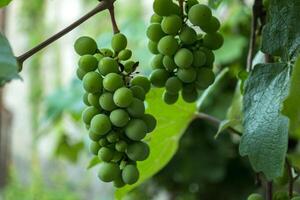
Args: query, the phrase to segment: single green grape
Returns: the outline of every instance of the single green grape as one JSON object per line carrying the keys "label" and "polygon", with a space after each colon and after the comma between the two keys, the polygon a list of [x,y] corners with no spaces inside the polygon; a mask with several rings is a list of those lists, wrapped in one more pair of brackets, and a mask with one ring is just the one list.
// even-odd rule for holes
{"label": "single green grape", "polygon": [[214,53],[210,50],[204,47],[200,47],[199,50],[203,51],[205,53],[206,61],[205,65],[207,66],[211,66],[214,62],[215,61],[215,57]]}
{"label": "single green grape", "polygon": [[195,51],[193,53],[194,60],[193,58],[193,66],[198,67],[204,66],[206,62],[206,55],[203,51],[199,50]]}
{"label": "single green grape", "polygon": [[101,94],[99,93],[91,93],[89,94],[88,95],[88,101],[90,104],[91,105],[95,107],[96,108],[101,111],[101,107],[99,103],[99,99]]}
{"label": "single green grape", "polygon": [[134,61],[127,61],[124,65],[124,71],[127,73],[132,73],[134,71],[134,67],[135,63]]}
{"label": "single green grape", "polygon": [[132,103],[133,99],[133,94],[131,90],[125,87],[124,87],[117,89],[114,94],[113,96],[113,100],[116,105],[122,108],[126,108],[127,107]]}
{"label": "single green grape", "polygon": [[150,21],[150,23],[161,23],[163,19],[163,17],[159,16],[159,15],[155,13],[151,16]]}
{"label": "single green grape", "polygon": [[131,92],[132,91],[134,97],[140,99],[142,101],[144,101],[146,96],[146,94],[144,90],[141,86],[136,85],[131,87],[130,88]]}
{"label": "single green grape", "polygon": [[84,36],[77,39],[74,45],[74,48],[77,54],[79,54],[81,56],[88,54],[92,55],[96,52],[97,48],[97,44],[94,39],[91,38],[86,36]]}
{"label": "single green grape", "polygon": [[164,56],[163,59],[163,61],[162,61],[165,68],[168,72],[173,72],[177,67],[175,63],[173,58],[169,56]]}
{"label": "single green grape", "polygon": [[210,33],[205,35],[203,39],[203,42],[204,46],[205,46],[212,50],[216,50],[218,49],[223,45],[224,41],[223,37],[220,33],[216,32],[217,33]]}
{"label": "single green grape", "polygon": [[157,69],[153,71],[152,72],[150,75],[150,81],[152,84],[154,86],[159,88],[164,87],[166,82],[169,77],[169,72],[164,69]]}
{"label": "single green grape", "polygon": [[145,109],[144,102],[139,99],[135,98],[133,98],[133,100],[131,104],[127,107],[127,111],[131,117],[138,118],[144,115]]}
{"label": "single green grape", "polygon": [[125,133],[128,138],[135,141],[138,141],[144,138],[146,134],[148,129],[146,124],[143,120],[139,119],[132,119],[127,125],[125,128]]}
{"label": "single green grape", "polygon": [[122,179],[121,175],[119,175],[113,182],[114,187],[119,188],[123,188],[121,187],[125,186],[125,184],[123,180]]}
{"label": "single green grape", "polygon": [[187,69],[179,69],[177,73],[177,76],[182,82],[187,83],[191,83],[195,81],[197,77],[197,71],[193,68],[189,68]]}
{"label": "single green grape", "polygon": [[204,32],[209,33],[213,33],[217,32],[220,28],[221,25],[219,20],[216,17],[212,16],[209,23],[205,24],[202,25],[201,28]]}
{"label": "single green grape", "polygon": [[115,143],[119,141],[120,137],[118,132],[115,131],[111,131],[107,134],[106,138],[109,143]]}
{"label": "single green grape", "polygon": [[160,39],[158,43],[158,49],[161,54],[170,56],[174,55],[179,47],[178,41],[172,36],[171,35],[167,35]]}
{"label": "single green grape", "polygon": [[97,60],[99,63],[104,57],[105,56],[100,53],[97,53],[95,54],[94,55],[94,56]]}
{"label": "single green grape", "polygon": [[178,92],[177,94],[171,94],[166,91],[164,91],[163,95],[163,99],[165,103],[170,105],[176,103],[179,97],[179,96]]}
{"label": "single green grape", "polygon": [[154,42],[158,42],[160,39],[166,35],[163,31],[160,24],[158,23],[152,23],[147,29],[147,30],[146,34],[149,39]]}
{"label": "single green grape", "polygon": [[205,25],[210,22],[210,18],[212,17],[212,13],[209,7],[205,5],[201,4],[196,4],[191,7],[188,13],[188,18],[193,25],[202,26],[205,24]]}
{"label": "single green grape", "polygon": [[197,4],[198,4],[198,0],[187,0],[185,6],[185,12],[188,13],[191,7]]}
{"label": "single green grape", "polygon": [[178,94],[179,92],[182,88],[182,82],[178,77],[174,76],[175,77],[171,77],[166,81],[165,88],[166,86],[166,91],[171,94]]}
{"label": "single green grape", "polygon": [[121,33],[118,33],[113,36],[111,44],[112,48],[115,52],[119,52],[124,49],[126,48],[127,44],[127,39],[125,35]]}
{"label": "single green grape", "polygon": [[88,72],[83,78],[83,86],[86,92],[92,93],[96,93],[101,91],[103,86],[102,83],[103,79],[101,75],[99,73],[95,72]]}
{"label": "single green grape", "polygon": [[79,80],[82,80],[84,76],[85,76],[87,72],[83,71],[81,68],[77,68],[76,73],[77,76]]}
{"label": "single green grape", "polygon": [[97,142],[101,139],[102,135],[100,133],[92,131],[90,128],[88,134],[89,134],[89,138],[93,141]]}
{"label": "single green grape", "polygon": [[248,200],[264,200],[264,199],[262,195],[257,193],[252,193],[254,194],[249,195],[247,199]]}
{"label": "single green grape", "polygon": [[112,92],[123,86],[124,86],[124,84],[123,77],[121,75],[114,73],[110,73],[106,75],[103,80],[103,85],[104,89],[108,90],[108,91]]}
{"label": "single green grape", "polygon": [[98,141],[99,145],[102,147],[104,147],[108,145],[109,143],[105,137],[104,138],[100,138]]}
{"label": "single green grape", "polygon": [[125,110],[121,109],[115,109],[117,110],[113,110],[110,114],[110,119],[113,125],[117,127],[122,127],[127,126],[125,125],[129,122],[129,118],[130,119],[128,114]]}
{"label": "single green grape", "polygon": [[192,28],[188,26],[185,26],[181,31],[179,35],[180,40],[185,44],[189,45],[194,43],[197,39],[197,35],[196,31]]}
{"label": "single green grape", "polygon": [[153,3],[153,10],[157,15],[162,16],[167,16],[171,14],[171,10],[170,8],[172,4],[172,1],[170,0],[155,0]]}
{"label": "single green grape", "polygon": [[195,83],[198,89],[202,89],[202,90],[207,88],[208,87],[214,82],[215,78],[215,76],[212,70],[207,68],[199,68],[197,71],[197,76],[196,83]]}
{"label": "single green grape", "polygon": [[136,166],[134,165],[126,165],[122,171],[122,178],[124,182],[125,183],[130,185],[136,183],[139,178],[139,172]]}
{"label": "single green grape", "polygon": [[140,76],[135,76],[131,81],[131,85],[134,86],[136,85],[142,87],[144,89],[145,93],[148,93],[151,87],[151,84],[148,78],[144,76],[138,75]]}
{"label": "single green grape", "polygon": [[113,98],[113,94],[108,92],[106,92],[101,95],[99,99],[99,103],[102,109],[107,111],[111,111],[115,109],[116,108],[117,108],[116,104],[114,102]]}
{"label": "single green grape", "polygon": [[112,58],[108,57],[104,57],[99,63],[98,67],[98,71],[99,71],[101,75],[105,76],[109,74],[110,73],[117,73],[121,72],[119,70],[119,66],[117,62],[117,61]]}
{"label": "single green grape", "polygon": [[115,149],[120,152],[125,152],[127,148],[127,143],[125,141],[122,140],[118,141],[115,145]]}
{"label": "single green grape", "polygon": [[154,116],[150,114],[144,114],[141,118],[146,124],[148,128],[148,131],[147,132],[149,133],[153,131],[155,129],[157,122]]}
{"label": "single green grape", "polygon": [[82,115],[82,119],[84,123],[89,125],[91,121],[94,116],[100,113],[98,109],[92,106],[89,107],[88,107],[83,111]]}
{"label": "single green grape", "polygon": [[189,50],[185,48],[181,48],[180,51],[179,49],[175,55],[174,60],[177,66],[181,67],[182,68],[189,68],[193,62],[193,53]]}
{"label": "single green grape", "polygon": [[110,118],[103,114],[99,114],[95,116],[94,116],[91,121],[91,128],[90,128],[92,132],[102,135],[104,135],[110,131],[111,129],[111,123],[109,119]]}
{"label": "single green grape", "polygon": [[132,54],[132,51],[128,49],[124,49],[123,51],[122,49],[118,55],[118,58],[123,61],[125,61],[131,58]]}
{"label": "single green grape", "polygon": [[165,57],[161,54],[158,54],[154,56],[153,57],[151,61],[151,64],[150,64],[153,70],[154,69],[164,69],[163,61],[163,57]]}
{"label": "single green grape", "polygon": [[114,55],[113,51],[107,48],[103,48],[99,50],[101,54],[105,57],[112,57]]}
{"label": "single green grape", "polygon": [[101,147],[98,153],[98,156],[101,161],[108,162],[112,160],[114,155],[114,150],[106,147]]}
{"label": "single green grape", "polygon": [[196,89],[191,90],[183,88],[183,89],[181,93],[183,100],[189,103],[191,103],[195,102],[198,98],[198,94]]}
{"label": "single green grape", "polygon": [[114,150],[114,155],[112,161],[113,162],[118,162],[122,160],[125,154],[121,152],[115,151]]}
{"label": "single green grape", "polygon": [[82,98],[85,105],[87,106],[91,106],[91,105],[88,100],[88,97],[89,93],[84,93],[83,98]]}
{"label": "single green grape", "polygon": [[96,142],[92,141],[90,144],[89,148],[91,153],[94,155],[98,155],[98,151],[99,151],[101,146],[100,146],[98,142]]}
{"label": "single green grape", "polygon": [[80,69],[86,72],[95,71],[97,69],[98,61],[93,55],[83,55],[79,60],[78,64]]}
{"label": "single green grape", "polygon": [[146,143],[138,141],[131,144],[127,147],[126,153],[129,158],[134,161],[142,161],[148,158],[148,157],[150,153],[150,149],[148,145]]}
{"label": "single green grape", "polygon": [[99,168],[98,175],[99,179],[105,182],[110,182],[114,180],[118,177],[121,172],[120,168],[119,168],[118,164],[114,163],[103,162],[99,164]]}
{"label": "single green grape", "polygon": [[182,22],[183,24],[181,17],[177,15],[171,15],[163,18],[161,25],[162,30],[167,34],[174,35],[176,35],[182,27]]}
{"label": "single green grape", "polygon": [[150,40],[148,42],[148,47],[149,51],[153,54],[159,54],[158,47],[157,46],[158,44],[157,43]]}

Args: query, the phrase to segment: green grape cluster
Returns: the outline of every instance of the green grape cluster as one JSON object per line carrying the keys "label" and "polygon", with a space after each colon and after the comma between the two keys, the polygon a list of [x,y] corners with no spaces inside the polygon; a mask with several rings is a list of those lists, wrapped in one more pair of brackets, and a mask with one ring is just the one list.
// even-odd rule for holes
{"label": "green grape cluster", "polygon": [[111,44],[112,49],[102,48],[98,49],[96,42],[91,37],[81,37],[74,43],[75,51],[81,56],[78,63],[77,76],[82,82],[85,93],[83,100],[87,107],[83,112],[82,119],[86,126],[91,140],[90,149],[91,153],[99,157],[101,161],[99,169],[98,176],[103,182],[113,182],[115,187],[122,187],[127,184],[134,184],[139,179],[139,172],[135,162],[145,160],[149,155],[150,150],[148,145],[142,140],[146,135],[154,130],[156,125],[156,120],[151,114],[145,114],[145,107],[144,102],[146,94],[150,91],[151,84],[147,77],[139,75],[133,77],[138,63],[130,60],[132,54],[131,50],[127,49],[127,39],[123,34],[119,33],[113,36]]}
{"label": "green grape cluster", "polygon": [[174,104],[178,99],[180,92],[182,97],[185,101],[190,103],[196,101],[198,97],[198,91],[206,89],[214,82],[215,76],[212,70],[213,63],[215,59],[213,51],[219,49],[223,44],[223,37],[218,31],[220,27],[220,22],[212,13],[209,7],[203,4],[199,4],[197,0],[188,0],[183,2],[183,6],[181,9],[179,5],[171,0],[155,0],[153,4],[154,13],[151,18],[149,26],[147,30],[147,36],[149,39],[148,48],[154,56],[151,62],[151,66],[153,70],[150,76],[150,80],[153,86],[160,88],[165,87],[163,98],[166,104]]}

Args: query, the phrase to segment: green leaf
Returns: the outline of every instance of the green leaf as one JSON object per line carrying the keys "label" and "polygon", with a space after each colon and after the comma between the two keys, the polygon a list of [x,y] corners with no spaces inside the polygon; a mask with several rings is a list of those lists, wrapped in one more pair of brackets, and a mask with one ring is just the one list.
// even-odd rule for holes
{"label": "green leaf", "polygon": [[291,83],[288,97],[287,98],[284,102],[283,104],[283,108],[282,113],[287,116],[290,120],[289,122],[289,126],[290,134],[295,137],[300,138],[300,105],[299,107],[300,98],[300,57],[299,57],[293,69],[293,71],[291,79]]}
{"label": "green leaf", "polygon": [[219,7],[219,6],[222,2],[224,0],[209,0],[208,2],[209,6],[215,9]]}
{"label": "green leaf", "polygon": [[263,172],[269,180],[277,177],[281,175],[284,167],[284,162],[287,150],[288,140],[288,119],[280,113],[282,103],[287,94],[290,78],[290,69],[285,63],[275,63],[273,64],[262,64],[256,65],[249,78],[246,82],[245,92],[243,102],[244,123],[243,121],[244,132],[240,144],[240,154],[245,157],[247,154],[253,167],[256,172]]}
{"label": "green leaf", "polygon": [[101,163],[101,160],[96,156],[92,158],[89,163],[87,167],[87,169],[90,169],[94,167],[100,163]]}
{"label": "green leaf", "polygon": [[270,5],[268,15],[268,22],[265,26],[263,30],[262,47],[262,52],[270,54],[274,56],[281,56],[283,60],[287,61],[291,57],[299,52],[300,48],[300,11],[300,0],[270,0]]}
{"label": "green leaf", "polygon": [[287,156],[287,158],[291,165],[299,172],[300,170],[300,153],[298,152],[292,152],[294,153],[289,153]]}
{"label": "green leaf", "polygon": [[11,47],[8,41],[4,35],[0,33],[0,84],[1,86],[13,79],[17,79],[21,77],[18,74],[18,66],[17,61],[14,55],[13,54]]}
{"label": "green leaf", "polygon": [[8,5],[12,0],[0,0],[0,8]]}
{"label": "green leaf", "polygon": [[147,141],[150,146],[150,150],[151,150],[149,158],[145,161],[141,162],[138,162],[138,167],[140,171],[140,179],[136,184],[125,187],[117,190],[115,194],[116,199],[120,200],[130,191],[139,185],[152,176],[165,166],[169,162],[176,152],[178,147],[178,143],[181,137],[189,123],[193,119],[196,108],[195,104],[187,104],[181,98],[177,103],[173,105],[167,105],[161,100],[163,91],[162,89],[152,89],[147,97],[147,101],[148,105],[147,112],[153,115],[157,118],[157,128],[151,133],[146,137],[145,141]]}

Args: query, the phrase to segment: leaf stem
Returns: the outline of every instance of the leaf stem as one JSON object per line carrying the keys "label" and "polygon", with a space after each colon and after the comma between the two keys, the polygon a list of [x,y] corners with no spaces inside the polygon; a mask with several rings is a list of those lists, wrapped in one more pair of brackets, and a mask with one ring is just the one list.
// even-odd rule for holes
{"label": "leaf stem", "polygon": [[114,0],[112,1],[101,1],[96,7],[76,21],[70,25],[54,35],[42,42],[28,51],[21,55],[17,57],[16,58],[20,66],[20,71],[22,70],[22,66],[25,60],[27,60],[27,59],[46,47],[74,29],[93,16],[98,13],[102,11],[111,7],[113,6]]}
{"label": "leaf stem", "polygon": [[112,4],[111,3],[108,9],[110,14],[111,20],[112,25],[114,34],[116,34],[120,32],[120,29],[119,29],[116,21],[114,9],[114,5]]}
{"label": "leaf stem", "polygon": [[[210,115],[204,113],[198,112],[197,114],[196,112],[194,119],[200,119],[208,122],[212,125],[218,128],[221,123],[222,122],[218,119]],[[242,133],[236,130],[231,127],[230,127],[226,129],[228,132],[234,135],[236,135],[241,136],[242,134]]]}

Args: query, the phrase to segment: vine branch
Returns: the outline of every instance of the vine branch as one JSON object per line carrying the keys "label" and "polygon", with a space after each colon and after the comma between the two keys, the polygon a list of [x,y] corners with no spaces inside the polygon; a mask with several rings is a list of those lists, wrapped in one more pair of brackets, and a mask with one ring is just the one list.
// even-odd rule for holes
{"label": "vine branch", "polygon": [[293,197],[294,181],[295,181],[293,176],[292,167],[289,161],[287,160],[289,159],[286,159],[286,163],[289,180],[288,187],[289,197],[291,198]]}
{"label": "vine branch", "polygon": [[110,14],[111,20],[112,25],[114,34],[116,34],[120,32],[120,31],[117,24],[115,17],[114,6],[112,3],[108,9]]}
{"label": "vine branch", "polygon": [[[222,122],[218,119],[210,115],[203,113],[200,112],[195,114],[195,118],[193,119],[200,119],[206,121],[212,125],[218,128],[221,123]],[[242,133],[230,127],[226,129],[228,132],[234,135],[238,135],[241,136],[242,134]]]}
{"label": "vine branch", "polygon": [[270,182],[267,182],[266,187],[266,200],[272,200],[273,196],[273,185],[272,181],[268,181]]}
{"label": "vine branch", "polygon": [[16,58],[20,66],[20,71],[22,70],[22,66],[25,60],[27,60],[27,59],[46,47],[57,40],[77,27],[96,14],[106,9],[109,9],[113,7],[113,4],[115,0],[110,0],[112,1],[101,1],[96,7],[86,14],[74,22],[70,25],[54,35],[42,42],[28,51],[21,55],[17,57]]}

